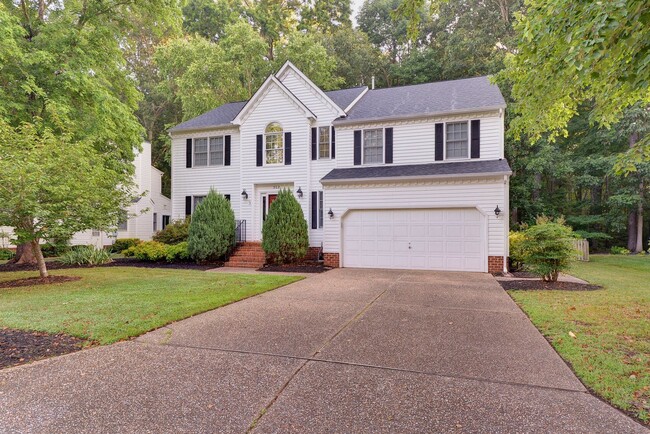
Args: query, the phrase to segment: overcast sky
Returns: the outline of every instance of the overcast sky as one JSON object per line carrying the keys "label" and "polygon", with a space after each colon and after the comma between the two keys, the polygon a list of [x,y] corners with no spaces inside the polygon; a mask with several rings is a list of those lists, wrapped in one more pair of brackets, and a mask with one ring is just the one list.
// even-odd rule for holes
{"label": "overcast sky", "polygon": [[352,16],[352,21],[355,26],[356,26],[356,17],[363,3],[363,0],[351,0]]}

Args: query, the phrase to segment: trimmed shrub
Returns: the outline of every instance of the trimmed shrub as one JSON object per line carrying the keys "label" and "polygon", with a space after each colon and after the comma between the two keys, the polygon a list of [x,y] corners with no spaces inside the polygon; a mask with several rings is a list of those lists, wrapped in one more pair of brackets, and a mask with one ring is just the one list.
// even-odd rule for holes
{"label": "trimmed shrub", "polygon": [[509,234],[509,241],[510,263],[511,267],[513,271],[521,270],[524,265],[525,250],[523,245],[525,240],[525,233],[523,232],[511,231]]}
{"label": "trimmed shrub", "polygon": [[120,239],[116,239],[112,246],[111,246],[110,250],[115,253],[120,253],[125,250],[131,247],[136,246],[142,242],[139,238],[121,238]]}
{"label": "trimmed shrub", "polygon": [[188,242],[182,242],[180,243],[171,245],[167,245],[166,250],[165,259],[169,262],[175,262],[186,261],[190,259],[190,256],[188,250]]}
{"label": "trimmed shrub", "polygon": [[110,252],[104,249],[99,249],[93,246],[75,246],[60,256],[59,261],[60,262],[67,265],[99,265],[112,262],[111,256]]}
{"label": "trimmed shrub", "polygon": [[214,190],[210,190],[208,194],[196,208],[189,225],[188,244],[188,252],[191,258],[198,261],[215,260],[223,257],[235,241],[235,217],[229,201],[225,197]]}
{"label": "trimmed shrub", "polygon": [[277,197],[270,208],[263,226],[263,236],[262,247],[270,261],[279,264],[291,263],[301,259],[306,255],[309,246],[308,227],[301,207],[290,190],[284,189],[279,192]]}
{"label": "trimmed shrub", "polygon": [[614,255],[628,255],[632,252],[626,248],[618,246],[612,246],[610,252]]}
{"label": "trimmed shrub", "polygon": [[171,245],[188,241],[190,218],[189,218],[176,220],[169,223],[165,228],[158,232],[153,236],[152,240]]}
{"label": "trimmed shrub", "polygon": [[67,252],[70,248],[68,240],[61,241],[59,240],[54,240],[49,242],[48,242],[41,245],[41,249],[42,253],[45,258],[56,257],[60,256]]}
{"label": "trimmed shrub", "polygon": [[523,259],[526,269],[540,276],[547,282],[556,282],[560,271],[566,270],[576,253],[574,249],[572,240],[574,236],[572,229],[564,224],[564,219],[558,219],[554,222],[549,218],[542,216],[537,219],[536,225],[530,227],[524,233],[525,237],[521,245],[524,252]]}
{"label": "trimmed shrub", "polygon": [[13,259],[13,258],[15,254],[12,250],[4,248],[0,248],[0,260],[8,260]]}
{"label": "trimmed shrub", "polygon": [[124,256],[130,257],[134,257],[140,260],[147,261],[160,261],[166,259],[168,245],[155,241],[145,241],[147,242],[142,242],[123,251]]}

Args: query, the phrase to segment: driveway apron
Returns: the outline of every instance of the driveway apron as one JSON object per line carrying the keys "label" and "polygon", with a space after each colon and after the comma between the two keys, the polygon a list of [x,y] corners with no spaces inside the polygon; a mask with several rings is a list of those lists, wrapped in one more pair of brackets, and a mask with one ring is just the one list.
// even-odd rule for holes
{"label": "driveway apron", "polygon": [[644,427],[588,393],[571,371],[490,274],[413,271],[339,269],[157,329],[133,341],[93,349],[0,371],[0,432],[435,432],[648,432]]}

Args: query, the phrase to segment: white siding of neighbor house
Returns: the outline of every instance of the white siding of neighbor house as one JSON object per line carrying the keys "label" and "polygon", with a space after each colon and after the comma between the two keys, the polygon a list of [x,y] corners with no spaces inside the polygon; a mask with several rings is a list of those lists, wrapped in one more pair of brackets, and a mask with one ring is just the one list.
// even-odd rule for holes
{"label": "white siding of neighbor house", "polygon": [[[240,211],[239,207],[241,198],[240,173],[240,140],[238,128],[234,126],[230,128],[215,129],[201,132],[186,133],[173,137],[172,145],[172,219],[185,219],[185,196],[199,196],[206,195],[212,187],[221,194],[230,194],[235,217],[240,219]],[[195,138],[231,135],[231,166],[211,166],[186,168],[186,138]]]}
{"label": "white siding of neighbor house", "polygon": [[[341,248],[341,225],[347,212],[354,209],[368,209],[448,208],[477,207],[488,219],[488,256],[501,256],[507,253],[505,240],[508,226],[509,205],[507,201],[507,178],[501,177],[437,180],[413,182],[371,182],[353,185],[327,185],[325,189],[325,209],[333,208],[334,218],[330,219],[326,216],[324,222],[325,235],[324,252],[338,253]],[[502,212],[498,219],[494,213],[494,209],[498,205]]]}
{"label": "white siding of neighbor house", "polygon": [[[444,162],[435,160],[435,124],[441,122],[448,122],[469,121],[475,119],[480,119],[480,160],[492,160],[503,158],[503,117],[497,112],[477,113],[466,115],[439,117],[417,120],[359,124],[353,125],[341,125],[336,128],[337,156],[337,168],[354,167],[353,152],[353,131],[357,130],[393,127],[393,165]],[[464,161],[455,159],[445,161]]]}

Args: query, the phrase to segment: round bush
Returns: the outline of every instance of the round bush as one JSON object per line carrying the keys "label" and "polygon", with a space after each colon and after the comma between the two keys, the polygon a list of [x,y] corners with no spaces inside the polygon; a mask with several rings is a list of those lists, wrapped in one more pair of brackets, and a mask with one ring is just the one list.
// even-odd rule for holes
{"label": "round bush", "polygon": [[153,240],[156,241],[167,244],[172,245],[187,241],[189,232],[190,217],[183,219],[175,220],[168,224],[165,228],[158,232],[153,236]]}
{"label": "round bush", "polygon": [[308,227],[302,209],[291,191],[287,189],[279,192],[277,197],[270,208],[263,226],[263,236],[262,247],[266,254],[269,261],[280,264],[292,263],[305,257],[309,246]]}
{"label": "round bush", "polygon": [[223,257],[235,241],[235,217],[229,201],[222,195],[211,189],[207,196],[196,208],[192,216],[189,226],[187,251],[191,258],[198,261],[215,260]]}
{"label": "round bush", "polygon": [[576,254],[572,241],[574,237],[572,229],[564,224],[561,219],[554,222],[547,218],[539,217],[536,224],[525,231],[525,237],[521,245],[524,254],[523,259],[526,269],[542,277],[544,281],[556,282],[560,272],[568,268],[571,260]]}

